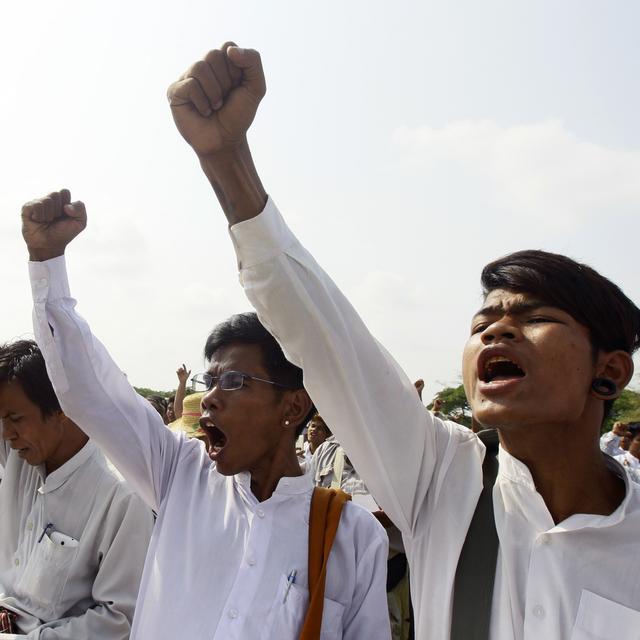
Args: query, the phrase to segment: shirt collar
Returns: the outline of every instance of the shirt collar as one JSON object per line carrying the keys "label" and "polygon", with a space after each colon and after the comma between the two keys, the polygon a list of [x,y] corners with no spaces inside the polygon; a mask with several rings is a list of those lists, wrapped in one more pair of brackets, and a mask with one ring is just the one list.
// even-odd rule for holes
{"label": "shirt collar", "polygon": [[[631,481],[621,465],[611,457],[605,455],[605,462],[612,471],[625,482],[625,497],[615,511],[608,515],[588,514],[574,514],[554,527],[549,531],[567,531],[585,528],[597,528],[615,525],[624,519],[632,494]],[[510,454],[500,445],[498,454],[499,468],[498,476],[525,487],[533,492],[537,492],[531,473],[527,466]]]}
{"label": "shirt collar", "polygon": [[[264,503],[274,500],[282,499],[292,495],[303,494],[309,492],[313,489],[313,484],[311,476],[306,472],[299,476],[285,476],[280,479],[273,494]],[[251,474],[246,471],[233,476],[234,485],[245,501],[250,505],[259,504],[251,490]]]}
{"label": "shirt collar", "polygon": [[82,448],[82,449],[60,467],[51,473],[47,475],[39,492],[44,494],[52,492],[61,487],[74,472],[83,465],[96,453],[97,449],[95,444],[89,440]]}

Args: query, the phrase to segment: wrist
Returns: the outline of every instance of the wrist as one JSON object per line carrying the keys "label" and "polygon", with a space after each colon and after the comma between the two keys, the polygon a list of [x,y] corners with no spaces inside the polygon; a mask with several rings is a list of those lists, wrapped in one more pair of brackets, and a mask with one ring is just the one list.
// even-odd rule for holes
{"label": "wrist", "polygon": [[43,262],[64,255],[64,248],[60,249],[36,249],[28,248],[29,260],[32,262]]}
{"label": "wrist", "polygon": [[217,153],[199,156],[201,166],[216,194],[230,225],[256,216],[263,210],[267,200],[267,194],[256,171],[246,137],[240,142]]}

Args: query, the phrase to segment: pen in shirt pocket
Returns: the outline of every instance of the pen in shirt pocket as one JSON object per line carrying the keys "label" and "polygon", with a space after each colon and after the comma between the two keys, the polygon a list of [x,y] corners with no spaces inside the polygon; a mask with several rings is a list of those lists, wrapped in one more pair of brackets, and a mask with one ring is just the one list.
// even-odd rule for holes
{"label": "pen in shirt pocket", "polygon": [[54,524],[52,523],[48,523],[43,529],[43,530],[37,542],[41,543],[44,537],[48,532],[54,528]]}
{"label": "pen in shirt pocket", "polygon": [[297,571],[296,569],[293,569],[289,574],[287,578],[287,584],[284,596],[282,603],[284,604],[286,601],[291,587],[295,582]]}

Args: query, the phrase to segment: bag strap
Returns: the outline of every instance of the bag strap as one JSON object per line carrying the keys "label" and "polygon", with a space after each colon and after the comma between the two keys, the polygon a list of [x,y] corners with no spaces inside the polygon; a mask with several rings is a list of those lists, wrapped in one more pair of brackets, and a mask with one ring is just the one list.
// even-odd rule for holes
{"label": "bag strap", "polygon": [[334,459],[333,468],[333,472],[334,478],[331,484],[330,488],[335,489],[341,489],[343,473],[344,473],[345,457],[345,452],[343,446],[338,446],[336,450]]}
{"label": "bag strap", "polygon": [[494,430],[485,430],[477,434],[486,447],[485,457],[483,463],[483,487],[461,551],[457,567],[454,586],[451,631],[450,640],[487,640],[489,635],[494,583],[499,543],[495,523],[493,504],[493,489],[498,471],[498,462],[497,455],[499,444],[498,433]]}
{"label": "bag strap", "polygon": [[338,528],[343,507],[345,503],[351,499],[350,495],[341,490],[316,487],[313,492],[311,502],[309,528],[309,546],[308,569],[309,605],[299,640],[319,640],[322,621],[327,565],[330,552]]}

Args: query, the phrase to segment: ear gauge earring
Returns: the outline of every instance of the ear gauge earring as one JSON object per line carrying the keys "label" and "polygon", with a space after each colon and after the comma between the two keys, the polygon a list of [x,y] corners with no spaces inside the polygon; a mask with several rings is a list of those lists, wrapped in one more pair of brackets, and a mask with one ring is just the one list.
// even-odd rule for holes
{"label": "ear gauge earring", "polygon": [[289,426],[290,422],[289,420],[285,420],[284,423],[285,426]]}
{"label": "ear gauge earring", "polygon": [[618,389],[616,383],[611,379],[603,377],[596,377],[592,382],[591,387],[593,392],[604,399],[612,399],[617,393]]}

